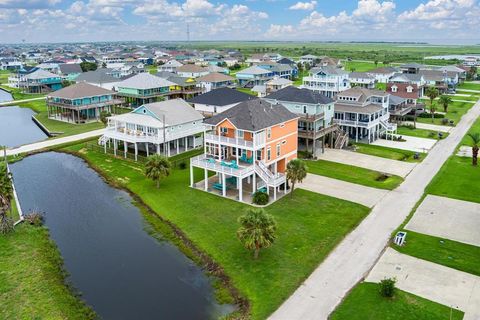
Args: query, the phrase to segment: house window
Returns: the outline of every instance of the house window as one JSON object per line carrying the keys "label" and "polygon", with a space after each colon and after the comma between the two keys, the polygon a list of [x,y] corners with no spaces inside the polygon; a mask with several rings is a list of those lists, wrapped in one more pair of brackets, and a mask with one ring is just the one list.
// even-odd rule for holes
{"label": "house window", "polygon": [[267,149],[267,161],[270,161],[271,159],[271,149],[269,146]]}
{"label": "house window", "polygon": [[305,106],[303,106],[303,113],[306,114],[307,112],[307,107]]}
{"label": "house window", "polygon": [[244,139],[244,131],[242,130],[237,130],[237,137],[243,139]]}
{"label": "house window", "polygon": [[277,143],[276,148],[276,157],[280,157],[281,153],[281,144],[279,143]]}
{"label": "house window", "polygon": [[228,131],[228,128],[224,127],[220,127],[220,131],[221,135],[226,135]]}
{"label": "house window", "polygon": [[280,124],[280,128],[284,128],[285,127],[285,123],[281,123],[283,124]]}
{"label": "house window", "polygon": [[398,88],[397,86],[392,86],[391,90],[392,88],[392,92],[397,92]]}
{"label": "house window", "polygon": [[267,139],[271,139],[271,128],[267,128]]}
{"label": "house window", "polygon": [[256,154],[256,158],[258,161],[262,160],[262,154],[261,150],[257,150]]}
{"label": "house window", "polygon": [[406,88],[406,89],[408,93],[414,92],[413,91],[413,87],[409,86]]}

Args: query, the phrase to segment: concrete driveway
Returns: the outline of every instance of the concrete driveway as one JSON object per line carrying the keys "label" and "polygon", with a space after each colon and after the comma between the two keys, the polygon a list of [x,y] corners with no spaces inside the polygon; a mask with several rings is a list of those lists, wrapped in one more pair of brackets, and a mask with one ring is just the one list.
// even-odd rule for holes
{"label": "concrete driveway", "polygon": [[476,246],[480,246],[480,203],[476,203],[447,198],[438,196],[428,195],[420,205],[411,219],[405,227],[405,229],[434,236],[461,242]]}
{"label": "concrete driveway", "polygon": [[480,277],[406,255],[399,253],[392,248],[388,248],[371,271],[365,281],[377,283],[385,278],[396,278],[398,288],[435,302],[464,311],[465,315],[464,320],[480,319]]}
{"label": "concrete driveway", "polygon": [[376,145],[381,146],[393,148],[417,152],[421,152],[421,153],[430,151],[437,141],[438,140],[432,139],[422,138],[402,135],[402,137],[406,140],[402,142],[382,139],[379,139],[372,143],[372,145]]}
{"label": "concrete driveway", "polygon": [[461,146],[458,151],[457,154],[457,156],[466,157],[471,157],[473,156],[472,147],[468,146]]}
{"label": "concrete driveway", "polygon": [[319,159],[360,167],[384,173],[405,177],[409,174],[416,164],[407,162],[388,159],[345,150],[335,149],[326,149],[324,154],[319,157]]}
{"label": "concrete driveway", "polygon": [[[425,123],[421,123],[417,122],[416,124],[416,128],[419,129],[424,129],[436,131],[441,132],[450,132],[453,127],[449,126],[439,125]],[[403,124],[410,125],[414,126],[413,125],[415,124],[411,121],[405,121],[407,122],[403,122]]]}
{"label": "concrete driveway", "polygon": [[382,197],[388,193],[388,190],[373,188],[322,176],[313,174],[307,174],[307,176],[302,183],[298,185],[298,187],[306,190],[342,199],[361,204],[370,208],[374,206]]}

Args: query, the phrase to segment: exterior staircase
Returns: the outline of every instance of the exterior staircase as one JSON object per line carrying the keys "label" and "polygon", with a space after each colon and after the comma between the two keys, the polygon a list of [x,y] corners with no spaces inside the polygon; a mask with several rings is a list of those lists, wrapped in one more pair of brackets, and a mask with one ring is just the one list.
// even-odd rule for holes
{"label": "exterior staircase", "polygon": [[286,181],[285,175],[281,174],[276,175],[269,170],[262,161],[258,161],[254,167],[256,174],[269,186],[276,187],[280,185]]}
{"label": "exterior staircase", "polygon": [[334,148],[337,149],[341,149],[345,147],[348,143],[348,134],[342,130],[339,130],[336,136],[336,139],[334,144]]}
{"label": "exterior staircase", "polygon": [[103,135],[100,137],[99,137],[98,141],[98,145],[103,146],[107,143],[108,139],[108,138]]}

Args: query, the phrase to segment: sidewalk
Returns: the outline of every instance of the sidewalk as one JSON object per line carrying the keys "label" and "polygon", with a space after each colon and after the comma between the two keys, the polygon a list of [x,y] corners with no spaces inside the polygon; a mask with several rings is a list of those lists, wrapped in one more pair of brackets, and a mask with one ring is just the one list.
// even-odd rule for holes
{"label": "sidewalk", "polygon": [[28,99],[20,100],[14,100],[2,102],[0,102],[0,106],[16,105],[21,103],[33,101],[40,100],[44,100],[46,99],[45,95],[44,97],[40,97]]}
{"label": "sidewalk", "polygon": [[[453,127],[449,126],[437,125],[433,124],[421,123],[417,122],[416,124],[416,128],[420,129],[424,129],[442,132],[450,132]],[[407,122],[403,122],[403,124],[410,125],[414,126],[413,125],[415,124],[411,121],[405,121]]]}
{"label": "sidewalk", "polygon": [[354,286],[367,275],[378,259],[387,245],[392,232],[402,223],[422,196],[425,188],[453,152],[463,137],[480,114],[480,102],[477,102],[462,118],[447,138],[438,142],[432,149],[424,160],[416,166],[399,187],[387,193],[375,206],[370,213],[329,255],[320,265],[280,307],[269,317],[273,320],[326,320],[330,314]]}

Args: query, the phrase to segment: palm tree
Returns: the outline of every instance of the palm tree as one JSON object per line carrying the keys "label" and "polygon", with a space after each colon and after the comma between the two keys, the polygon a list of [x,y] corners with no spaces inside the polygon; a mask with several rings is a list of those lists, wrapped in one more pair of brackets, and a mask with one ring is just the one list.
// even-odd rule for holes
{"label": "palm tree", "polygon": [[430,87],[428,87],[425,93],[425,94],[430,100],[430,110],[432,118],[432,123],[434,120],[434,115],[436,110],[434,104],[434,100],[439,96],[439,92],[438,89],[432,86]]}
{"label": "palm tree", "polygon": [[237,236],[247,250],[254,250],[254,259],[257,259],[260,249],[268,247],[272,245],[276,237],[275,233],[277,228],[277,224],[272,215],[266,214],[264,210],[260,208],[250,208],[245,215],[240,216],[238,220],[240,226],[237,232]]}
{"label": "palm tree", "polygon": [[299,182],[301,183],[306,176],[307,172],[307,167],[304,161],[303,161],[299,159],[295,159],[290,161],[287,165],[287,170],[286,177],[292,184],[291,197],[293,194],[294,188],[296,183]]}
{"label": "palm tree", "polygon": [[6,213],[11,210],[11,203],[13,195],[12,178],[10,173],[8,173],[6,167],[2,167],[0,171],[0,233],[5,234],[13,230],[13,220]]}
{"label": "palm tree", "polygon": [[169,176],[171,169],[171,164],[167,157],[160,155],[156,154],[147,158],[147,161],[145,165],[145,175],[149,178],[156,182],[157,189],[159,185],[161,179],[165,177]]}
{"label": "palm tree", "polygon": [[473,166],[477,166],[478,162],[478,157],[480,141],[480,133],[476,132],[477,133],[468,133],[468,135],[471,139],[473,143],[472,146],[472,164]]}
{"label": "palm tree", "polygon": [[439,99],[439,103],[443,106],[444,110],[444,112],[446,112],[448,111],[448,107],[451,102],[452,104],[452,100],[451,97],[444,95],[442,95]]}

